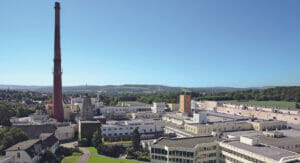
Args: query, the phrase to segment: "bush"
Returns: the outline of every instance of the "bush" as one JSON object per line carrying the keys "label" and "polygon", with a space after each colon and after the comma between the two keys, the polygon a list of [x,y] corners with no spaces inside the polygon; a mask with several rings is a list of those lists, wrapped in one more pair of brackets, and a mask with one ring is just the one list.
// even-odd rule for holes
{"label": "bush", "polygon": [[80,139],[82,140],[78,140],[78,145],[84,147],[92,146],[90,145],[92,144],[88,139],[84,138]]}
{"label": "bush", "polygon": [[59,147],[55,154],[56,154],[57,159],[59,162],[65,157],[70,156],[74,153],[72,152],[83,153],[77,148],[71,148]]}
{"label": "bush", "polygon": [[40,161],[38,162],[43,163],[59,163],[60,161],[55,157],[57,156],[48,150],[46,151],[45,152],[42,157]]}
{"label": "bush", "polygon": [[116,157],[115,158],[120,156],[120,155],[125,153],[125,151],[126,151],[124,146],[119,145],[109,146],[101,144],[101,146],[100,144],[97,148],[97,152],[100,154],[112,157]]}
{"label": "bush", "polygon": [[150,161],[150,154],[148,152],[142,151],[135,151],[133,147],[129,147],[128,149],[127,147],[126,154],[127,152],[127,157],[125,158],[130,159],[135,159],[141,161],[148,161],[146,162]]}
{"label": "bush", "polygon": [[140,161],[150,161],[150,156],[148,152],[142,152],[139,151],[135,152],[137,156],[137,158],[136,159]]}

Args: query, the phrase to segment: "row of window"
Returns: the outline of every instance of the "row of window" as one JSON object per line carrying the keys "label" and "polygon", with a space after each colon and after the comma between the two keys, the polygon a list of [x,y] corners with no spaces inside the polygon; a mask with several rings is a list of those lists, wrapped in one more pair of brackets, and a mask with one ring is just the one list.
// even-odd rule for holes
{"label": "row of window", "polygon": [[[193,152],[179,151],[169,151],[169,155],[172,156],[178,156],[185,157],[189,157],[193,158],[194,154]],[[168,151],[164,149],[158,148],[151,148],[151,153],[154,154],[168,155]]]}
{"label": "row of window", "polygon": [[199,159],[211,157],[215,157],[218,155],[215,153],[210,153],[208,154],[201,154],[197,157],[201,158]]}
{"label": "row of window", "polygon": [[218,161],[214,160],[209,160],[207,161],[203,161],[203,163],[216,163]]}
{"label": "row of window", "polygon": [[[286,146],[286,149],[289,149],[287,150],[295,148],[300,148],[300,144],[296,144],[294,145],[288,146],[290,145]],[[285,146],[279,146],[279,148],[284,149],[285,149]]]}
{"label": "row of window", "polygon": [[175,158],[169,158],[169,162],[178,163],[192,163],[195,161],[187,159]]}
{"label": "row of window", "polygon": [[169,155],[172,156],[177,156],[190,157],[194,157],[194,153],[193,152],[179,151],[169,151]]}
{"label": "row of window", "polygon": [[[116,128],[111,128],[105,129],[107,128],[102,128],[103,131],[109,130],[108,131],[114,130],[118,130],[118,129]],[[120,131],[121,130],[123,130],[123,128],[119,128]],[[135,129],[132,127],[130,127],[130,129]],[[126,129],[128,129],[127,127]]]}
{"label": "row of window", "polygon": [[215,144],[214,146],[206,147],[200,147],[196,150],[199,151],[205,151],[212,150],[216,150],[217,146]]}
{"label": "row of window", "polygon": [[[193,163],[193,160],[186,159],[176,158],[169,158],[168,162],[169,160],[169,162],[178,163]],[[167,161],[167,158],[164,156],[160,156],[152,155],[152,159],[154,160],[158,160]]]}
{"label": "row of window", "polygon": [[222,157],[224,160],[220,162],[222,163],[226,163],[227,160],[233,163],[244,163],[240,161],[239,161],[228,156],[224,156]]}
{"label": "row of window", "polygon": [[[120,134],[115,133],[113,134],[103,134],[101,135],[105,137],[108,136],[123,136],[123,133],[118,133]],[[130,135],[128,133],[124,133],[124,135]]]}
{"label": "row of window", "polygon": [[[247,160],[252,162],[259,163],[266,163],[262,161],[261,161],[249,156],[245,155],[229,149],[220,147],[221,149],[221,151],[226,151],[224,152],[230,153],[236,156]],[[235,160],[239,162],[234,162],[237,163],[241,163],[237,160]],[[224,155],[221,155],[221,157],[224,157]]]}
{"label": "row of window", "polygon": [[167,160],[166,156],[160,156],[152,155],[152,159],[159,160],[167,161]]}
{"label": "row of window", "polygon": [[[118,130],[119,129],[116,128],[111,128],[105,129],[107,128],[102,128],[102,131],[107,131],[105,130],[109,131],[114,130]],[[129,128],[132,130],[135,128],[131,127]],[[121,130],[123,130],[123,128],[119,128],[120,131]],[[151,132],[152,132],[152,129],[148,130]],[[129,129],[127,128],[126,128],[127,130]],[[144,130],[146,131],[145,128]]]}
{"label": "row of window", "polygon": [[167,151],[163,149],[157,148],[151,148],[151,153],[155,154],[153,153],[158,154],[167,155]]}

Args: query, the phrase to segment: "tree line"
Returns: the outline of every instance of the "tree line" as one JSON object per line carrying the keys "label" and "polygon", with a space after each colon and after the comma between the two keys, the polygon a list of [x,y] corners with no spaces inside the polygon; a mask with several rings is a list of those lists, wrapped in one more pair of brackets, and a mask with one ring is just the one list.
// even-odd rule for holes
{"label": "tree line", "polygon": [[270,100],[275,101],[281,101],[300,102],[300,87],[293,86],[295,87],[280,87],[270,88],[262,90],[255,89],[239,90],[228,92],[224,92],[208,94],[196,92],[178,92],[156,93],[151,94],[135,93],[125,93],[114,95],[106,95],[102,94],[100,97],[105,105],[109,105],[113,106],[118,104],[119,101],[136,101],[148,104],[152,104],[154,102],[178,103],[179,103],[179,95],[184,94],[192,95],[191,96],[192,99],[197,101],[202,100],[214,100],[218,101],[231,100],[245,100],[268,101]]}

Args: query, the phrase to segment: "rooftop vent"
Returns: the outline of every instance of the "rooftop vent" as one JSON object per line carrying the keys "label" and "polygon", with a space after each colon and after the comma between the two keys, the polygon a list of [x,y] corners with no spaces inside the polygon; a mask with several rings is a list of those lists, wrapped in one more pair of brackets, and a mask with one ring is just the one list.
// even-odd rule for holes
{"label": "rooftop vent", "polygon": [[268,129],[265,129],[267,130],[263,132],[263,135],[269,137],[277,138],[281,138],[285,136],[284,135],[283,132],[278,131],[277,127],[275,131],[268,131]]}
{"label": "rooftop vent", "polygon": [[240,138],[240,142],[248,145],[255,146],[259,145],[258,139],[256,138],[244,136],[241,136]]}

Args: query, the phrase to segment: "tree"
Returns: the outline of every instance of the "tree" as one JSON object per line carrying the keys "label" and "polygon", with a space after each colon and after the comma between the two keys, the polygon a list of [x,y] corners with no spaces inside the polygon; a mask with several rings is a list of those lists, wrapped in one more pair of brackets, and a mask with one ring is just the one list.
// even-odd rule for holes
{"label": "tree", "polygon": [[58,163],[58,161],[55,155],[55,153],[54,155],[51,151],[47,150],[46,150],[41,159],[39,162],[42,163]]}
{"label": "tree", "polygon": [[28,140],[28,137],[25,132],[18,128],[12,127],[10,128],[1,130],[0,133],[0,152],[1,152],[7,148],[18,143],[23,141]]}
{"label": "tree", "polygon": [[10,126],[11,125],[10,121],[10,117],[14,116],[15,115],[15,111],[13,109],[11,104],[7,103],[2,103],[1,101],[0,106],[0,125],[6,126]]}
{"label": "tree", "polygon": [[296,103],[296,108],[299,109],[300,109],[300,104]]}
{"label": "tree", "polygon": [[99,147],[97,146],[102,145],[102,138],[101,131],[102,130],[98,129],[94,132],[92,139],[92,142],[94,147]]}
{"label": "tree", "polygon": [[139,128],[135,128],[135,129],[132,134],[132,147],[133,147],[135,151],[139,151],[140,149],[140,135],[138,129]]}

